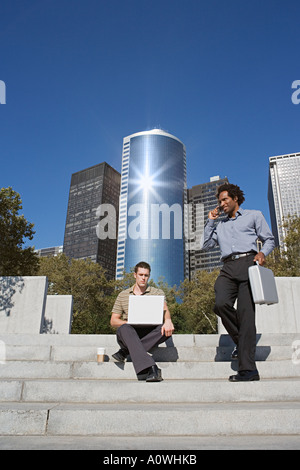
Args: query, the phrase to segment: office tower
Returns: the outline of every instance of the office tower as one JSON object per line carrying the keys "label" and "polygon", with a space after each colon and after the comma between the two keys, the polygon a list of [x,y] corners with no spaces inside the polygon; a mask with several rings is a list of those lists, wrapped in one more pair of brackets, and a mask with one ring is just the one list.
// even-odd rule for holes
{"label": "office tower", "polygon": [[[104,162],[76,173],[72,174],[69,196],[67,216],[65,230],[63,251],[68,257],[78,259],[84,259],[89,258],[93,261],[100,264],[106,271],[107,278],[111,279],[115,277],[117,234],[115,229],[115,234],[107,233],[107,236],[101,236],[96,231],[102,216],[102,220],[107,218],[107,212],[102,210],[103,208],[110,209],[111,226],[117,225],[120,185],[120,174],[108,164]],[[114,214],[115,210],[115,220],[113,220]],[[104,204],[110,205],[107,208]]]}
{"label": "office tower", "polygon": [[160,129],[154,129],[149,131],[141,132],[123,138],[122,171],[119,216],[119,224],[116,279],[122,278],[124,270],[128,272],[140,261],[147,261],[151,266],[151,278],[157,283],[160,277],[164,277],[164,281],[170,286],[179,285],[188,274],[188,258],[185,251],[184,226],[184,204],[186,200],[186,153],[184,144],[176,137]]}
{"label": "office tower", "polygon": [[54,257],[63,252],[63,246],[54,246],[56,247],[51,247],[39,249],[35,250],[35,253],[40,257]]}
{"label": "office tower", "polygon": [[269,206],[272,230],[277,245],[282,245],[286,235],[282,225],[284,219],[289,215],[293,216],[294,215],[300,216],[300,153],[269,157],[269,175],[268,194]]}
{"label": "office tower", "polygon": [[[190,230],[195,233],[194,241],[190,241],[190,245],[189,254],[190,258],[189,262],[190,266],[190,277],[191,279],[198,270],[205,270],[210,272],[221,267],[222,266],[220,250],[218,246],[211,250],[206,252],[200,250],[200,241],[204,230],[204,226],[208,217],[209,211],[215,208],[218,203],[216,197],[217,187],[228,182],[227,176],[221,180],[219,176],[210,177],[210,182],[194,186],[188,190],[189,216],[190,222]],[[225,217],[222,213],[219,219],[220,220]],[[192,239],[191,234],[189,235],[190,239]]]}

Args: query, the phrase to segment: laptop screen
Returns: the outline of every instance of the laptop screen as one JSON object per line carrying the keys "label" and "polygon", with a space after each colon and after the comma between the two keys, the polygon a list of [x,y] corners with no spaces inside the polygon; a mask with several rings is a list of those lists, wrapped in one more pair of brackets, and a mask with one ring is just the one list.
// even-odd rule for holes
{"label": "laptop screen", "polygon": [[135,325],[157,325],[163,323],[163,318],[164,296],[154,295],[142,295],[136,296],[131,294],[129,298],[128,323]]}

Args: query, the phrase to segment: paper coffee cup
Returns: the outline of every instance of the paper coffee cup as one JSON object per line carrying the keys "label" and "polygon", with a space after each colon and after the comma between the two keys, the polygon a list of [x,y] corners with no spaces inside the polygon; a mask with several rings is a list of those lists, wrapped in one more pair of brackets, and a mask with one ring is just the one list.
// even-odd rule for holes
{"label": "paper coffee cup", "polygon": [[97,348],[97,360],[98,364],[100,362],[104,362],[105,352],[105,348]]}

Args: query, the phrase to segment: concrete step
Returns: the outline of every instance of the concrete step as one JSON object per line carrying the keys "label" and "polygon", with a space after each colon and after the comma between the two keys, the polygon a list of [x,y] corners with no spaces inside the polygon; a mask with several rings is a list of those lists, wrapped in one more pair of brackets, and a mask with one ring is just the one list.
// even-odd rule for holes
{"label": "concrete step", "polygon": [[[2,341],[7,345],[23,345],[36,346],[40,345],[45,346],[74,346],[79,347],[84,346],[103,347],[117,347],[116,337],[114,334],[108,335],[71,335],[41,334],[37,335],[25,334],[0,334],[0,341]],[[182,334],[174,334],[165,344],[160,346],[189,347],[198,346],[198,347],[221,346],[233,346],[231,338],[226,334],[212,334],[206,335]],[[274,346],[278,345],[285,346],[291,346],[293,342],[300,339],[299,333],[267,334],[257,334],[257,346]]]}
{"label": "concrete step", "polygon": [[[47,361],[7,361],[0,366],[0,379],[14,379],[18,378],[29,379],[49,378],[74,379],[102,379],[106,380],[115,379],[121,380],[136,379],[136,375],[131,362],[127,362],[124,364],[113,362],[98,363],[89,361],[85,362],[65,362],[61,361],[57,362]],[[180,361],[178,362],[156,362],[162,371],[163,378],[167,380],[180,379],[226,379],[237,371],[237,361],[225,362],[196,362]],[[261,378],[269,378],[300,377],[300,365],[292,362],[292,360],[284,360],[280,361],[265,361],[257,364]]]}
{"label": "concrete step", "polygon": [[[121,436],[182,436],[253,435],[298,435],[300,431],[300,356],[293,356],[293,345],[300,340],[297,334],[257,335],[257,364],[262,381],[247,383],[230,383],[227,378],[237,370],[237,362],[230,359],[233,344],[228,335],[175,335],[165,344],[151,352],[162,371],[164,382],[151,384],[137,380],[131,361],[122,364],[114,362],[110,355],[118,349],[115,335],[0,335],[0,398],[0,436]],[[107,347],[106,362],[96,363],[96,348],[101,346]]]}
{"label": "concrete step", "polygon": [[300,402],[286,402],[256,403],[238,403],[156,404],[109,404],[69,404],[37,403],[0,404],[0,429],[3,436],[7,435],[70,436],[152,436],[169,436],[256,435],[295,435],[300,433]]}
{"label": "concrete step", "polygon": [[155,383],[151,384],[144,381],[124,380],[120,384],[120,380],[80,380],[76,379],[62,380],[55,379],[17,380],[0,380],[0,402],[33,402],[74,403],[96,403],[100,404],[125,403],[161,403],[163,398],[164,403],[211,403],[225,402],[298,401],[300,394],[300,378],[296,379],[266,379],[249,383],[231,383],[225,380],[176,380],[164,381],[159,384]]}
{"label": "concrete step", "polygon": [[[59,346],[41,345],[33,347],[28,345],[6,345],[6,361],[64,361],[95,361],[97,348],[93,346]],[[189,347],[166,347],[160,346],[151,352],[155,361],[164,362],[187,361],[193,362],[206,361],[231,361],[232,346],[207,346],[201,347],[197,346]],[[292,350],[291,346],[281,346],[257,346],[256,351],[256,360],[259,361],[285,360],[290,359],[292,355]],[[106,360],[112,360],[110,356],[118,350],[118,346],[106,347]]]}
{"label": "concrete step", "polygon": [[[114,335],[12,335],[0,335],[0,362],[17,360],[38,361],[95,361],[97,347],[102,346],[106,348],[107,361],[119,348]],[[152,352],[156,361],[163,362],[186,361],[190,362],[205,361],[230,361],[233,344],[228,335],[175,335],[165,343],[161,345]],[[300,349],[300,337],[295,334],[257,335],[256,360],[261,361],[286,360],[291,359],[296,343]]]}
{"label": "concrete step", "polygon": [[[299,450],[299,436],[295,435],[221,435],[181,436],[166,436],[144,435],[118,436],[115,440],[110,436],[66,436],[62,435],[52,436],[45,435],[41,436],[28,436],[24,435],[18,436],[0,436],[0,450],[97,450],[97,463],[103,464],[111,455],[118,456],[130,455],[137,460],[135,465],[130,464],[131,467],[138,468],[140,463],[144,466],[148,461],[151,465],[157,454],[158,461],[163,453],[168,453],[174,460],[174,464],[180,464],[179,451],[182,456],[182,464],[184,456],[190,456],[190,464],[193,464],[193,456],[198,454],[197,463],[201,461],[200,452],[204,450],[249,450]],[[102,450],[102,455],[98,453]]]}

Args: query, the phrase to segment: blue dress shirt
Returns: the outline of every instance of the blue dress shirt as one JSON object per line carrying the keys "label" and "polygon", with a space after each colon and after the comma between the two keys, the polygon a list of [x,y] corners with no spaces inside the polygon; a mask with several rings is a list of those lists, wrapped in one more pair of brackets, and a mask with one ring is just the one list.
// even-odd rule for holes
{"label": "blue dress shirt", "polygon": [[263,244],[261,251],[266,256],[274,249],[275,245],[274,237],[262,213],[256,210],[245,210],[240,207],[234,218],[227,217],[215,224],[215,220],[208,219],[205,225],[203,236],[201,242],[201,249],[207,251],[213,248],[218,244],[221,251],[221,258],[223,259],[232,254],[244,253],[252,251],[257,252],[257,239],[261,240]]}

